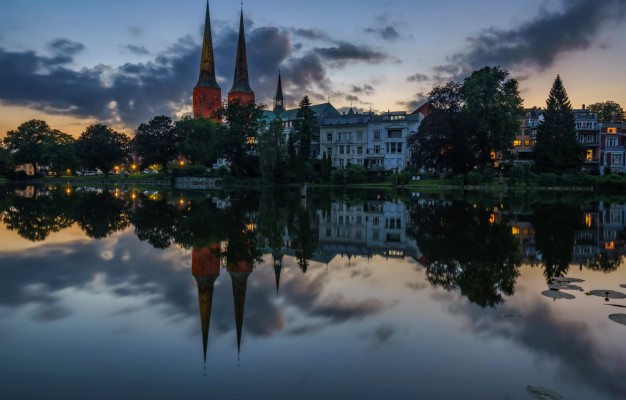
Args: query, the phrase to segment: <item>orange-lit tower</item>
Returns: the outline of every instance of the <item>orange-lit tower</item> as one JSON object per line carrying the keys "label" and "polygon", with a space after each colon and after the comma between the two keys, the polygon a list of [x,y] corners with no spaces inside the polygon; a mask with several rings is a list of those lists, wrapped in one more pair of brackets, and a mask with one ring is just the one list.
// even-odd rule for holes
{"label": "orange-lit tower", "polygon": [[240,22],[238,42],[236,54],[236,62],[234,76],[233,85],[228,94],[228,103],[238,100],[242,104],[255,103],[255,95],[249,84],[248,71],[245,36],[244,28],[243,11],[241,11],[240,18]]}
{"label": "orange-lit tower", "polygon": [[199,79],[193,91],[193,110],[194,118],[202,117],[207,118],[212,118],[213,114],[221,107],[221,89],[216,80],[215,66],[210,19],[209,4],[207,0],[206,15],[203,40]]}
{"label": "orange-lit tower", "polygon": [[220,273],[220,244],[216,243],[207,248],[193,248],[192,253],[192,273],[197,283],[203,345],[204,361],[206,365],[206,358],[209,329],[211,314],[214,284]]}

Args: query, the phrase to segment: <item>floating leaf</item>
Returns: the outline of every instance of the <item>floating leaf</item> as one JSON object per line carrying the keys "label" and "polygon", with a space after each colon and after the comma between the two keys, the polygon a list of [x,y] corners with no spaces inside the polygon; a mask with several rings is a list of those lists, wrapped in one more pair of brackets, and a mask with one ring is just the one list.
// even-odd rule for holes
{"label": "floating leaf", "polygon": [[589,293],[592,295],[611,299],[626,299],[626,294],[619,292],[611,290],[593,290]]}
{"label": "floating leaf", "polygon": [[568,293],[564,293],[557,290],[546,290],[541,293],[543,296],[551,298],[556,300],[559,299],[565,299],[569,300],[574,299],[576,297]]}
{"label": "floating leaf", "polygon": [[613,314],[608,317],[613,321],[620,324],[625,325],[626,325],[626,314]]}
{"label": "floating leaf", "polygon": [[545,400],[563,400],[563,397],[557,393],[551,390],[542,387],[536,386],[527,386],[526,390],[528,394],[532,397],[536,399]]}
{"label": "floating leaf", "polygon": [[584,282],[584,280],[576,278],[566,277],[553,277],[549,279],[552,281],[562,283],[580,283]]}
{"label": "floating leaf", "polygon": [[583,291],[583,288],[577,285],[561,283],[554,283],[549,285],[550,290],[570,290]]}

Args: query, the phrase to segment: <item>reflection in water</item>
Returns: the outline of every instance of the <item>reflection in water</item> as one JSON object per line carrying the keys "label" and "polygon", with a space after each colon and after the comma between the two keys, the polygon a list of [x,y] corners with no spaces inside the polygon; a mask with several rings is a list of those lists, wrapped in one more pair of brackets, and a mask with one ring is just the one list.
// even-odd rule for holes
{"label": "reflection in water", "polygon": [[[327,192],[312,193],[304,205],[296,193],[250,192],[176,194],[81,188],[69,192],[52,188],[14,189],[4,188],[0,198],[0,215],[7,228],[32,241],[39,241],[75,224],[94,241],[94,254],[72,256],[88,259],[104,253],[102,239],[133,226],[135,237],[157,249],[188,249],[191,253],[191,272],[196,282],[204,364],[206,369],[209,344],[221,343],[221,336],[234,328],[238,354],[244,339],[258,346],[257,338],[284,335],[284,346],[291,346],[289,338],[298,337],[300,341],[332,329],[355,330],[358,340],[376,340],[375,351],[385,352],[402,334],[398,321],[423,320],[438,324],[444,317],[402,299],[398,292],[409,290],[423,302],[429,299],[446,305],[444,312],[465,317],[464,330],[510,341],[538,357],[564,361],[566,371],[603,393],[619,397],[625,389],[619,381],[621,356],[609,354],[594,338],[594,329],[585,323],[563,321],[544,303],[539,290],[530,290],[536,297],[527,297],[521,273],[536,274],[545,286],[546,278],[567,275],[573,264],[587,272],[616,273],[621,265],[625,239],[625,206],[610,203],[496,198],[395,197],[364,191],[338,197]],[[14,296],[12,307],[35,301],[49,306],[36,315],[55,321],[72,318],[71,308],[55,300],[52,291],[59,293],[74,287],[86,287],[99,275],[105,273],[115,295],[122,298],[161,292],[171,297],[165,301],[188,314],[197,320],[195,293],[184,293],[185,281],[171,271],[132,272],[123,257],[136,257],[133,247],[121,241],[110,251],[109,263],[81,269],[70,263],[38,275],[36,266],[24,265],[19,281],[0,282],[5,297]],[[405,273],[407,281],[385,295],[385,275]],[[428,344],[399,351],[413,361],[425,356]],[[380,314],[391,320],[394,313],[402,316],[390,322],[382,318],[364,331],[359,324]],[[231,295],[234,312],[226,313],[216,304]],[[219,277],[222,267],[229,273],[231,285],[220,285]],[[209,359],[220,360],[220,348],[211,349]],[[522,265],[524,261],[542,268],[541,272]],[[410,268],[400,270],[392,266],[409,262]],[[413,334],[420,328],[412,325],[404,330]],[[428,334],[423,334],[416,343],[427,343]],[[63,251],[57,248],[46,256],[55,257]],[[352,347],[352,340],[343,340],[341,346]],[[360,292],[369,293],[366,299],[357,299]],[[521,316],[513,321],[501,315]],[[258,357],[257,348],[247,349]],[[324,344],[337,346],[331,339]],[[604,365],[598,355],[612,367]],[[260,265],[269,267],[254,271]]]}

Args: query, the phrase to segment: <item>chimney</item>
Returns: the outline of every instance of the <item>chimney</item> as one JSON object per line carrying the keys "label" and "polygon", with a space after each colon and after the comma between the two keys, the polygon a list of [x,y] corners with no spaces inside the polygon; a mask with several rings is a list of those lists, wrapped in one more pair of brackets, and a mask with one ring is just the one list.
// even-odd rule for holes
{"label": "chimney", "polygon": [[582,106],[583,111],[584,110],[586,109],[586,105],[584,103]]}

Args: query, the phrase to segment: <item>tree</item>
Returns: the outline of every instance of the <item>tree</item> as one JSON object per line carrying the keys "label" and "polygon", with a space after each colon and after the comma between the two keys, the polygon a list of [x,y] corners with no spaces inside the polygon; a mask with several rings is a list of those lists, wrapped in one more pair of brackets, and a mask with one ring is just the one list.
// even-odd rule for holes
{"label": "tree", "polygon": [[412,164],[419,168],[442,170],[451,169],[457,173],[465,173],[476,165],[476,160],[472,146],[471,137],[464,124],[462,112],[464,105],[460,92],[461,86],[457,83],[451,82],[443,86],[436,86],[429,94],[428,100],[431,106],[431,112],[421,123],[417,133],[408,137],[408,145],[411,150]]}
{"label": "tree", "polygon": [[567,94],[560,77],[557,75],[547,100],[547,107],[544,113],[544,120],[538,125],[537,140],[534,150],[534,157],[537,170],[559,174],[578,171],[582,168],[583,160],[583,148],[578,142],[574,115]]}
{"label": "tree", "polygon": [[102,124],[92,124],[80,136],[76,143],[76,152],[80,161],[84,167],[91,169],[98,169],[107,174],[115,165],[124,161],[128,154],[129,138],[125,134],[117,132],[106,125]]}
{"label": "tree", "polygon": [[166,116],[158,116],[146,123],[141,123],[136,130],[133,140],[133,150],[141,159],[142,166],[146,166],[156,164],[160,165],[167,171],[167,164],[176,157],[177,141],[175,127],[170,117]]}
{"label": "tree", "polygon": [[261,173],[265,181],[270,182],[277,182],[284,181],[285,173],[287,169],[286,150],[287,146],[283,129],[282,122],[277,119],[270,123],[269,129],[263,131],[259,133],[257,146],[260,162]]}
{"label": "tree", "polygon": [[221,156],[228,160],[231,165],[231,171],[236,176],[253,176],[258,175],[258,158],[254,153],[255,145],[259,132],[263,129],[262,115],[263,105],[250,103],[243,104],[238,101],[233,101],[224,105],[215,113],[219,119],[225,122],[221,127],[217,142],[221,152]]}
{"label": "tree", "polygon": [[219,127],[213,120],[206,118],[192,118],[187,116],[175,122],[175,133],[178,147],[177,152],[184,157],[191,163],[209,166],[213,165],[219,157],[219,150],[216,145],[217,138]]}
{"label": "tree", "polygon": [[595,103],[589,106],[589,111],[593,112],[598,114],[598,121],[604,123],[609,123],[615,121],[618,123],[624,123],[626,120],[626,114],[623,108],[617,103],[613,101],[606,101],[604,102]]}
{"label": "tree", "polygon": [[0,148],[0,175],[5,175],[9,172],[13,170],[14,170],[14,164],[12,158],[12,157],[9,151],[1,147]]}
{"label": "tree", "polygon": [[519,116],[522,110],[522,100],[519,95],[518,82],[514,79],[508,79],[509,72],[498,67],[485,67],[472,73],[469,77],[465,78],[464,82],[460,89],[460,94],[464,102],[463,112],[465,126],[471,130],[473,144],[475,148],[477,159],[477,163],[481,168],[493,164],[492,152],[501,153],[508,152],[511,148],[516,135],[520,129]]}
{"label": "tree", "polygon": [[310,159],[311,155],[311,143],[315,133],[317,125],[317,119],[314,112],[311,107],[311,103],[307,95],[305,95],[299,104],[296,120],[294,123],[294,133],[297,144],[297,153],[306,161]]}
{"label": "tree", "polygon": [[51,130],[49,126],[45,121],[33,119],[23,123],[15,130],[8,131],[6,136],[3,140],[5,146],[13,155],[14,162],[17,164],[24,164],[29,163],[34,165],[36,169],[40,164],[42,159],[44,146],[50,135]]}
{"label": "tree", "polygon": [[68,170],[74,170],[79,166],[79,161],[76,152],[76,140],[70,135],[61,132],[57,130],[52,130],[49,135],[44,141],[41,162],[48,166],[49,170],[53,172],[57,175],[64,173]]}

